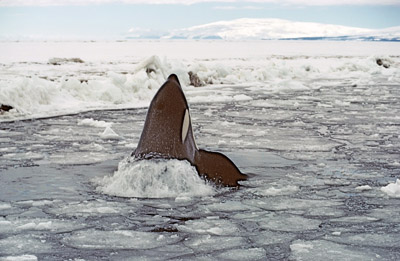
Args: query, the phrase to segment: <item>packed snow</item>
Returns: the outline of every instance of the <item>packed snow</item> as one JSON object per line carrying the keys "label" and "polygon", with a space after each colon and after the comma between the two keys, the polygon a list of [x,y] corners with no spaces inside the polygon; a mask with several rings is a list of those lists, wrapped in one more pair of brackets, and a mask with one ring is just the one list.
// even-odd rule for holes
{"label": "packed snow", "polygon": [[[125,42],[37,43],[0,43],[0,103],[14,107],[9,111],[1,110],[0,118],[0,260],[318,260],[399,260],[400,216],[399,210],[400,92],[400,49],[397,43],[274,41],[229,42],[225,41],[129,41]],[[131,156],[139,140],[150,100],[170,72],[178,75],[189,103],[194,134],[198,148],[225,153],[248,177],[239,189],[219,188],[199,177],[196,169],[186,161],[172,160],[137,160]],[[192,87],[189,72],[196,74],[202,86]]]}
{"label": "packed snow", "polygon": [[[322,82],[317,79],[331,80],[340,79],[344,73],[351,84],[371,84],[379,77],[389,78],[395,82],[399,80],[398,65],[399,61],[385,53],[397,53],[396,45],[379,45],[382,49],[383,55],[378,55],[373,46],[366,44],[364,52],[368,56],[347,56],[347,50],[337,49],[337,55],[332,55],[330,49],[326,55],[314,57],[309,55],[309,50],[300,48],[295,56],[267,55],[258,55],[250,53],[250,57],[245,58],[236,56],[216,60],[213,52],[208,59],[188,58],[184,59],[178,58],[181,54],[175,50],[170,56],[150,55],[139,60],[114,60],[99,62],[93,62],[83,59],[84,62],[54,65],[52,58],[42,63],[8,62],[3,65],[0,84],[0,103],[14,107],[11,111],[1,117],[0,121],[15,119],[46,117],[99,109],[116,109],[146,107],[157,90],[169,74],[174,73],[178,75],[190,103],[246,101],[253,99],[249,95],[235,92],[235,86],[240,85],[267,91],[303,91],[319,88]],[[17,51],[12,43],[1,43],[6,51],[0,58],[6,61],[15,57],[7,55],[7,48],[11,54]],[[194,73],[207,87],[197,88],[191,86],[189,72]],[[239,44],[226,42],[226,46],[233,48],[247,48],[252,42]],[[380,59],[393,67],[387,69],[377,65],[376,59]],[[142,47],[141,43],[133,42],[131,48]],[[99,54],[108,45],[98,46]],[[278,52],[282,52],[281,47],[273,46]],[[110,45],[119,48],[118,43],[110,43]],[[216,43],[216,51],[219,51],[220,43]],[[186,52],[193,52],[189,44]],[[174,43],[167,41],[166,47]],[[295,47],[290,43],[289,51]],[[256,48],[261,42],[254,42]],[[328,50],[333,44],[327,44]],[[87,121],[80,124],[89,124]],[[61,48],[66,44],[61,43]],[[41,57],[48,55],[44,53]]]}

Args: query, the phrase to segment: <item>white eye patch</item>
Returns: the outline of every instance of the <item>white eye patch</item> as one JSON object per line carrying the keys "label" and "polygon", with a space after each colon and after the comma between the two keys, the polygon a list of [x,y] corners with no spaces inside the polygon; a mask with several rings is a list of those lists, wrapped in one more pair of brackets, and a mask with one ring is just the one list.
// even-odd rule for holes
{"label": "white eye patch", "polygon": [[183,144],[185,140],[188,132],[190,121],[189,111],[186,109],[183,121],[182,128],[182,142]]}

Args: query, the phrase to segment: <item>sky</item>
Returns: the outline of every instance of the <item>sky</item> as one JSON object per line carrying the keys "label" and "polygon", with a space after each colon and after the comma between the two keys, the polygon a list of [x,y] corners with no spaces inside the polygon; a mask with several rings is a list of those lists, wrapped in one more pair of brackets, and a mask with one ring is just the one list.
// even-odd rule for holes
{"label": "sky", "polygon": [[137,0],[0,0],[0,39],[16,39],[33,38],[81,39],[122,38],[133,32],[151,30],[157,32],[161,32],[219,21],[243,18],[277,18],[295,21],[324,23],[374,29],[379,29],[400,26],[400,0],[257,0]]}

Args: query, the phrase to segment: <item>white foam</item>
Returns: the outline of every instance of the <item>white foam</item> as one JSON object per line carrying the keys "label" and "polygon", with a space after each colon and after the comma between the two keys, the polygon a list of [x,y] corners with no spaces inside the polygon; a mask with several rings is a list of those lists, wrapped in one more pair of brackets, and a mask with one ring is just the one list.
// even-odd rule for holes
{"label": "white foam", "polygon": [[386,186],[382,187],[381,190],[382,191],[387,194],[387,195],[391,197],[400,198],[400,179],[398,179],[397,178],[396,183],[391,183]]}
{"label": "white foam", "polygon": [[123,197],[155,198],[178,197],[192,197],[213,195],[215,191],[213,186],[201,178],[199,176],[195,168],[188,162],[174,159],[170,160],[138,160],[128,157],[123,160],[119,163],[118,170],[111,176],[95,179],[94,181],[98,186],[97,191],[103,193]]}

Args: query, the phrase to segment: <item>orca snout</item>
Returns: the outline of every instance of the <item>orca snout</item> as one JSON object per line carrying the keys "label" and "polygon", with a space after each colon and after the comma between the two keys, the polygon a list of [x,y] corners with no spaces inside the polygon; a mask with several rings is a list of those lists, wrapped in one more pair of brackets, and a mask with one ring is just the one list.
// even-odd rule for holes
{"label": "orca snout", "polygon": [[179,86],[181,86],[178,78],[176,74],[173,74],[169,75],[169,76],[167,80],[168,81],[176,82]]}

